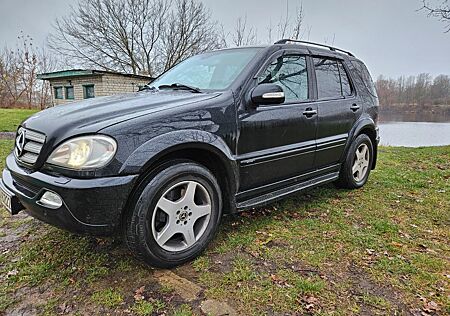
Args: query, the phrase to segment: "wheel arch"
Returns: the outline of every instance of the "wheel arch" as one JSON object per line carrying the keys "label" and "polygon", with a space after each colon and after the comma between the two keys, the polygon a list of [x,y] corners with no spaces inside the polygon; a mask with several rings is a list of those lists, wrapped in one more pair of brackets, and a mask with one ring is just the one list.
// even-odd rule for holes
{"label": "wheel arch", "polygon": [[193,130],[191,131],[181,131],[173,132],[156,137],[143,144],[132,153],[122,166],[120,173],[138,173],[139,177],[128,199],[127,205],[123,215],[126,215],[128,209],[130,209],[130,204],[135,198],[136,194],[147,180],[166,166],[177,161],[191,161],[202,165],[214,174],[222,191],[224,213],[230,213],[235,212],[236,207],[235,198],[239,180],[237,164],[229,148],[223,140],[218,136],[204,131]]}
{"label": "wheel arch", "polygon": [[341,157],[341,162],[343,162],[352,143],[358,136],[362,134],[366,134],[371,140],[373,147],[373,155],[374,153],[373,162],[371,167],[372,171],[376,167],[378,146],[378,134],[376,125],[374,121],[370,118],[364,118],[357,122],[351,131],[346,145],[343,157]]}

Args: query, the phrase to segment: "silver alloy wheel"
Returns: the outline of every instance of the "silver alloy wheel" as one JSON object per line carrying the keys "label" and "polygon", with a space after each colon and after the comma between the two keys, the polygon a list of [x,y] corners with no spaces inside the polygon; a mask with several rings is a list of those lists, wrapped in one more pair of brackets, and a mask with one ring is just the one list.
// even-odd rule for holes
{"label": "silver alloy wheel", "polygon": [[195,181],[183,181],[172,186],[162,195],[157,204],[153,213],[151,227],[154,237],[159,246],[168,251],[182,251],[194,245],[204,233],[209,223],[212,209],[211,204],[211,198],[208,192],[203,185]]}
{"label": "silver alloy wheel", "polygon": [[362,143],[357,149],[355,153],[354,162],[352,168],[352,174],[355,180],[355,181],[359,182],[363,180],[368,171],[370,158],[370,153],[368,145],[364,143]]}

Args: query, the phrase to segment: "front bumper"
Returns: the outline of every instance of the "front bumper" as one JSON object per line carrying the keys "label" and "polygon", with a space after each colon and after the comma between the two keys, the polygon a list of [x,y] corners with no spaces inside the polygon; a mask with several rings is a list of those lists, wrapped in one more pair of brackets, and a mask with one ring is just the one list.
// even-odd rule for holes
{"label": "front bumper", "polygon": [[[113,233],[120,224],[121,215],[133,187],[137,179],[137,175],[88,179],[76,179],[51,175],[40,172],[34,172],[24,169],[17,164],[12,153],[6,160],[6,167],[3,171],[1,181],[3,186],[15,195],[31,216],[57,227],[76,233],[85,233],[95,235],[107,235]],[[46,191],[51,191],[60,195],[64,204],[58,209],[47,208],[37,203]]]}

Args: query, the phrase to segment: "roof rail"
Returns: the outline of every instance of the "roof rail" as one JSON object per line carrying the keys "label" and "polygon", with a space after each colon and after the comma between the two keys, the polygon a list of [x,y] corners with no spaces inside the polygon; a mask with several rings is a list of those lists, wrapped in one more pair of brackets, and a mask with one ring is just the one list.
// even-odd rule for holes
{"label": "roof rail", "polygon": [[337,51],[345,53],[349,55],[350,56],[354,57],[355,56],[351,53],[347,51],[331,46],[323,44],[312,42],[299,40],[289,39],[282,39],[278,41],[273,44],[285,44],[289,42],[300,43],[308,45],[323,47],[330,49],[332,51]]}

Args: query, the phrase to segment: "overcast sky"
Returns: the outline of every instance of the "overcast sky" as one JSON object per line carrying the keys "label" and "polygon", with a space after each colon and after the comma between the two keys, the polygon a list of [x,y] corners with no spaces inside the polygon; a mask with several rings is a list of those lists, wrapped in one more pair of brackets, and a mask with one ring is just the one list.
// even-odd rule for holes
{"label": "overcast sky", "polygon": [[[436,75],[441,73],[450,74],[450,33],[444,33],[444,24],[426,16],[423,12],[417,12],[422,0],[303,0],[303,5],[305,18],[304,25],[311,32],[305,32],[305,37],[311,41],[332,43],[334,37],[334,45],[352,52],[366,63],[374,77],[383,74],[387,76],[411,75],[426,72]],[[44,42],[47,35],[52,30],[51,23],[57,17],[68,13],[71,4],[76,4],[76,0],[0,0],[0,44],[14,46],[17,36],[21,31],[32,36],[37,44]],[[234,25],[237,17],[246,15],[248,23],[259,30],[258,38],[262,41],[267,39],[267,27],[270,21],[275,25],[286,11],[286,0],[202,0],[211,11],[213,19],[224,25],[225,29],[231,29]],[[302,2],[299,0],[289,0],[289,7],[292,11]]]}

